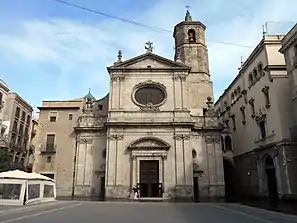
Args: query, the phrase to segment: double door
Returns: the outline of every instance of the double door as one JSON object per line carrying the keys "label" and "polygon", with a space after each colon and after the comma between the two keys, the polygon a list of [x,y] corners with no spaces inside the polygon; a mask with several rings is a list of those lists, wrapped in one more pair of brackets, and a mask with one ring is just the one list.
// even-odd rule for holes
{"label": "double door", "polygon": [[162,194],[159,182],[159,161],[157,160],[141,160],[140,163],[140,196],[143,197],[158,197],[162,196]]}

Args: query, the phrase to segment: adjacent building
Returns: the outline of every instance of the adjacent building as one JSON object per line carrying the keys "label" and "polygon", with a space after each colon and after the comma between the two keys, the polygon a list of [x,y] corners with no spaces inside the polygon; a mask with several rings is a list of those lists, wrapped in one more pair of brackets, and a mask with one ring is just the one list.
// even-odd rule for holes
{"label": "adjacent building", "polygon": [[281,53],[284,54],[287,70],[289,82],[290,94],[293,116],[294,124],[291,129],[291,137],[295,138],[296,140],[297,136],[297,23],[288,33],[282,40],[282,46],[280,50]]}
{"label": "adjacent building", "polygon": [[10,90],[9,90],[8,86],[4,81],[0,79],[0,148],[7,148],[9,147],[8,134],[8,128],[7,124],[8,124],[4,119],[4,112],[5,112],[7,96]]}
{"label": "adjacent building", "polygon": [[294,118],[291,108],[292,101],[290,87],[290,79],[286,69],[286,64],[283,55],[279,52],[284,36],[278,35],[264,35],[263,38],[240,68],[239,73],[220,97],[215,104],[215,108],[219,116],[220,121],[224,127],[222,138],[222,146],[224,153],[224,161],[226,182],[226,189],[230,194],[236,192],[235,196],[243,195],[250,196],[268,196],[276,202],[281,198],[296,196],[297,192],[296,170],[297,154],[296,142],[292,137],[290,129],[292,125]]}
{"label": "adjacent building", "polygon": [[197,21],[193,21],[188,11],[185,20],[175,26],[173,34],[175,41],[175,53],[174,60],[167,59],[153,53],[153,47],[151,42],[146,43],[146,53],[127,60],[122,60],[122,51],[118,52],[118,60],[111,66],[107,68],[110,76],[110,93],[98,100],[89,92],[84,98],[68,101],[44,101],[40,108],[40,114],[38,126],[38,137],[35,152],[34,170],[56,179],[58,196],[89,196],[126,199],[130,197],[134,186],[140,188],[140,197],[158,197],[162,199],[196,199],[225,197],[222,151],[220,139],[222,129],[212,106],[213,89],[209,69],[207,47],[205,41],[205,25]]}
{"label": "adjacent building", "polygon": [[10,165],[11,168],[16,168],[25,169],[26,164],[25,163],[28,150],[28,144],[30,139],[29,134],[30,134],[31,118],[33,109],[31,105],[24,100],[21,96],[16,93],[10,91],[7,85],[1,79],[0,84],[0,96],[1,102],[0,106],[1,132],[1,148],[4,149],[5,153],[8,152],[9,158],[6,159],[10,161],[6,165]]}

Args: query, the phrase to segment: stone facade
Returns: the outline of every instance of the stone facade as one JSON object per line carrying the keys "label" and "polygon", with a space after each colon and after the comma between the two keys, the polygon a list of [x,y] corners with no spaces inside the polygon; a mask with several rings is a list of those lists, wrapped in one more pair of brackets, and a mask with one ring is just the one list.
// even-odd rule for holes
{"label": "stone facade", "polygon": [[[39,172],[50,170],[56,174],[57,192],[59,196],[104,196],[109,199],[127,199],[131,197],[132,189],[135,185],[140,185],[140,196],[146,190],[150,194],[142,196],[155,197],[153,189],[149,190],[145,186],[154,186],[151,182],[143,181],[144,177],[152,178],[152,175],[143,175],[143,166],[151,161],[156,164],[157,168],[148,170],[154,171],[155,181],[161,188],[161,193],[155,196],[170,199],[190,199],[194,197],[209,198],[224,197],[224,181],[222,152],[220,138],[222,132],[212,105],[212,98],[213,94],[208,65],[208,58],[205,40],[205,26],[201,23],[187,20],[176,25],[174,33],[176,48],[175,60],[169,60],[153,53],[152,43],[147,43],[147,52],[141,55],[125,61],[122,60],[122,52],[119,52],[118,59],[108,70],[110,77],[110,93],[100,100],[96,100],[90,93],[78,102],[77,109],[70,112],[75,113],[72,124],[66,124],[67,116],[70,111],[70,102],[55,102],[43,103],[40,114],[39,124],[48,126],[40,131],[38,143],[42,143],[46,134],[55,133],[57,148],[54,155],[54,163],[47,168],[41,154],[36,153],[35,170]],[[58,118],[56,123],[50,124],[48,114],[54,111],[52,107],[56,107]]]}
{"label": "stone facade", "polygon": [[225,128],[223,137],[224,151],[224,157],[235,166],[234,178],[236,179],[238,192],[243,195],[254,196],[268,196],[275,199],[289,196],[291,197],[296,195],[295,171],[292,171],[292,167],[296,165],[296,143],[291,137],[290,131],[293,121],[293,115],[291,111],[291,103],[289,85],[289,80],[286,69],[284,57],[279,51],[284,36],[274,35],[264,35],[261,41],[241,67],[239,73],[215,104],[215,108],[219,115],[221,123]]}

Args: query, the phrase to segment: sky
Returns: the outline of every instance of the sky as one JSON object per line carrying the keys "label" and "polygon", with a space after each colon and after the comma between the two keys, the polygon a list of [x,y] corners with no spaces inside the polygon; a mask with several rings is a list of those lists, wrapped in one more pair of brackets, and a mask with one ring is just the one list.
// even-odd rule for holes
{"label": "sky", "polygon": [[[173,60],[174,52],[174,41],[172,32],[160,31],[106,17],[69,6],[53,0],[0,0],[0,78],[4,80],[12,91],[18,93],[35,108],[41,105],[43,100],[67,100],[81,97],[87,94],[89,87],[96,98],[101,98],[109,92],[109,76],[106,67],[111,66],[117,59],[117,51],[122,49],[124,61],[145,52],[144,43],[151,40],[154,44],[154,53]],[[81,6],[115,16],[167,30],[172,31],[175,25],[184,19],[186,9],[188,5],[193,19],[200,21],[206,25],[206,39],[209,55],[211,78],[214,84],[214,94],[216,100],[237,74],[241,59],[245,60],[262,38],[262,25],[267,22],[268,34],[285,34],[294,24],[297,19],[296,11],[297,5],[297,0],[247,0],[243,1],[233,0],[137,0],[63,0]]]}

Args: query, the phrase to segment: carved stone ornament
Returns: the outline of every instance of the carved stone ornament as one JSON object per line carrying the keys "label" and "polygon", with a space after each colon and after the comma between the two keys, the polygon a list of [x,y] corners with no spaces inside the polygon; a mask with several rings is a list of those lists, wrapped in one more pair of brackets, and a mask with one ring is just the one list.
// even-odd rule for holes
{"label": "carved stone ornament", "polygon": [[82,138],[77,141],[80,143],[85,143],[90,144],[88,143],[93,143],[93,139],[89,138]]}
{"label": "carved stone ornament", "polygon": [[140,107],[140,110],[143,111],[151,112],[152,111],[157,112],[155,111],[160,111],[160,109],[152,104],[153,103],[148,103],[148,104],[142,107]]}
{"label": "carved stone ornament", "polygon": [[174,137],[174,139],[179,140],[183,140],[181,139],[188,140],[190,139],[190,134],[176,134]]}
{"label": "carved stone ornament", "polygon": [[266,86],[262,88],[262,92],[265,94],[268,94],[269,88],[269,86]]}
{"label": "carved stone ornament", "polygon": [[119,134],[112,134],[108,136],[108,139],[113,140],[123,140],[124,136]]}
{"label": "carved stone ornament", "polygon": [[248,101],[250,105],[253,105],[254,103],[254,98],[252,98]]}
{"label": "carved stone ornament", "polygon": [[206,142],[206,143],[210,144],[215,143],[220,143],[220,139],[221,141],[220,137],[216,136],[206,136],[206,140],[205,138]]}
{"label": "carved stone ornament", "polygon": [[245,106],[241,106],[240,109],[242,111],[246,110],[245,109]]}

